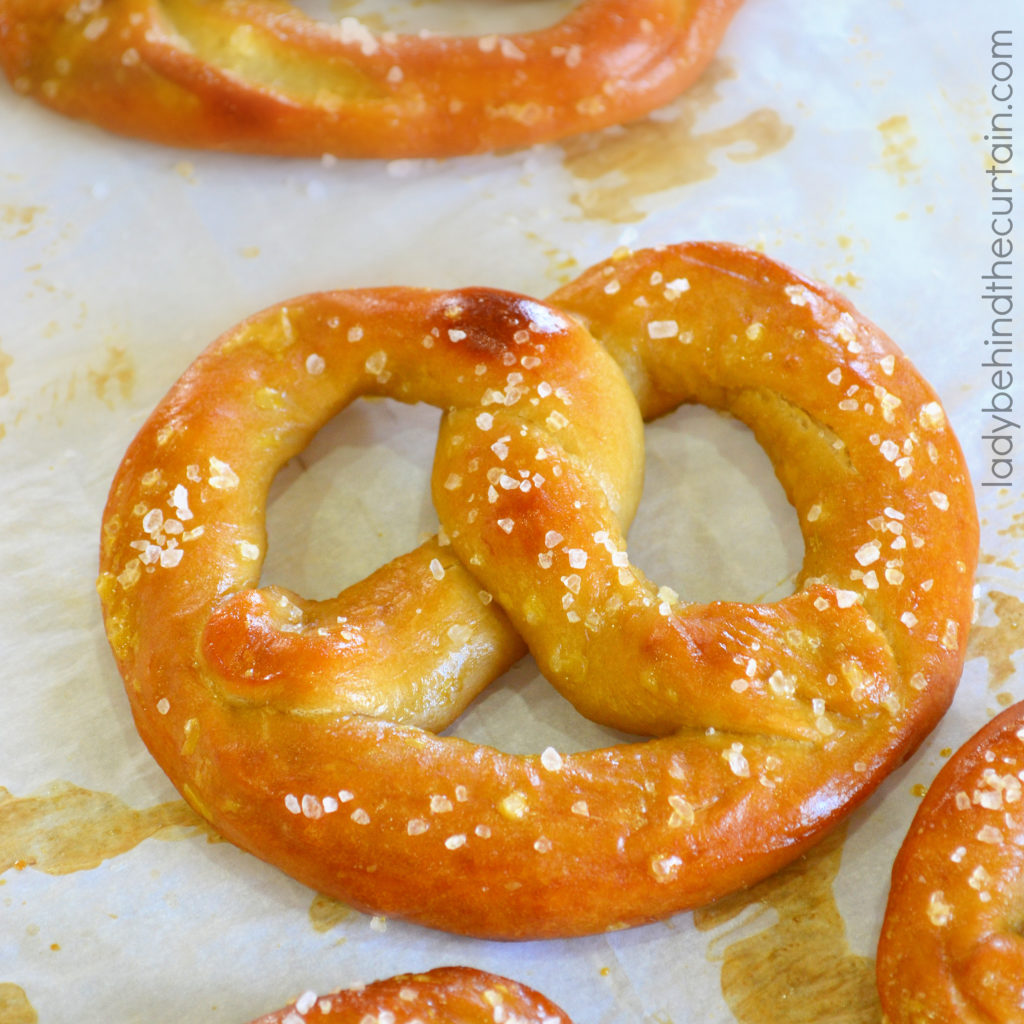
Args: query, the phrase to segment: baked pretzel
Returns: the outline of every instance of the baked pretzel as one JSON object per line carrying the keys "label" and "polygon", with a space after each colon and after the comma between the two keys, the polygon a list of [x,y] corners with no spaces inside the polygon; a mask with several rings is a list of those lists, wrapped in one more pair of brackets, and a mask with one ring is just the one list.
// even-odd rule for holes
{"label": "baked pretzel", "polygon": [[894,864],[891,887],[876,962],[882,1006],[891,1024],[1007,1024],[1024,1021],[1024,885],[1024,705],[1023,701],[1007,709],[971,737],[941,769],[924,797]]}
{"label": "baked pretzel", "polygon": [[[324,293],[274,307],[223,335],[175,385],[133,442],[116,476],[105,513],[99,584],[108,630],[141,736],[190,803],[227,837],[317,889],[360,908],[472,935],[513,938],[573,935],[636,924],[701,904],[767,875],[798,855],[877,786],[945,711],[962,667],[978,535],[973,500],[960,450],[935,396],[890,341],[837,296],[757,254],[725,245],[693,244],[622,255],[585,273],[546,303],[484,290],[440,294],[402,290]],[[624,535],[636,498],[641,426],[631,389],[648,418],[688,400],[730,410],[754,428],[799,515],[807,552],[795,594],[775,604],[687,604],[630,565]],[[431,485],[443,535],[334,599],[319,603],[257,584],[264,547],[263,504],[272,475],[348,399],[361,392],[434,402],[444,407]],[[580,753],[518,756],[436,734],[488,680],[523,651],[521,634],[552,683],[594,720],[659,738]]]}
{"label": "baked pretzel", "polygon": [[396,1024],[463,1024],[573,1024],[559,1007],[531,988],[506,978],[476,969],[461,967],[445,967],[418,974],[404,974],[322,996],[309,992],[284,1009],[262,1016],[251,1024],[364,1024],[368,1021]]}
{"label": "baked pretzel", "polygon": [[437,157],[530,145],[638,118],[685,90],[707,66],[741,0],[585,0],[557,25],[535,32],[471,37],[375,34],[351,16],[332,26],[312,19],[285,0],[0,0],[0,63],[15,89],[66,115],[91,121],[113,132],[180,146],[294,156],[385,157]]}

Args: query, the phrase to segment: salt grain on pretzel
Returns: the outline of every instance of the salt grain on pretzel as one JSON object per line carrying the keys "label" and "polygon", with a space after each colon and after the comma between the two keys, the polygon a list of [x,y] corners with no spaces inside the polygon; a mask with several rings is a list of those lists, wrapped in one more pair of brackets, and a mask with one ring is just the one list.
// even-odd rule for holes
{"label": "salt grain on pretzel", "polygon": [[586,0],[555,26],[533,32],[467,37],[374,33],[352,16],[330,25],[311,19],[285,0],[0,0],[0,63],[15,89],[66,115],[92,121],[114,132],[182,146],[301,156],[433,157],[525,146],[634,119],[667,102],[690,85],[707,65],[741,0]]}
{"label": "salt grain on pretzel", "polygon": [[891,1024],[1010,1024],[1024,1020],[1024,871],[1024,702],[1002,712],[966,742],[936,776],[917,812],[894,865],[890,893],[878,951],[877,972],[882,1005]]}
{"label": "salt grain on pretzel", "polygon": [[[175,386],[132,445],[113,486],[105,517],[100,586],[108,628],[141,734],[181,791],[224,835],[312,886],[362,908],[468,934],[512,938],[581,934],[636,924],[700,904],[763,877],[798,855],[867,795],[917,744],[949,704],[962,665],[978,536],[973,500],[961,453],[936,397],[891,342],[835,294],[754,253],[728,246],[694,244],[621,255],[589,271],[544,303],[491,293],[356,292],[312,296],[271,310],[225,335]],[[637,410],[625,383],[577,320],[614,354],[648,419],[689,400],[729,410],[753,427],[799,516],[807,551],[794,595],[772,605],[688,604],[631,565],[625,539],[640,462]],[[431,543],[330,602],[314,603],[272,588],[254,591],[264,547],[263,502],[272,475],[346,400],[368,391],[445,406],[431,485],[447,545]],[[435,734],[484,683],[521,652],[520,632],[549,679],[588,717],[658,739],[599,750],[519,756]]]}
{"label": "salt grain on pretzel", "polygon": [[527,986],[481,970],[461,967],[445,967],[418,974],[405,974],[363,985],[358,985],[324,996],[308,991],[288,1007],[260,1018],[251,1024],[415,1024],[551,1024],[572,1024],[564,1012],[549,1000]]}

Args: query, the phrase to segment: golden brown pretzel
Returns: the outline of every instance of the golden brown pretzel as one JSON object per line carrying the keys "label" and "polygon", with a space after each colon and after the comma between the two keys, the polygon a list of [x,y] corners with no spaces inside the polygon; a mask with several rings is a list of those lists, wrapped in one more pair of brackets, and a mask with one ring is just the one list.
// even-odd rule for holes
{"label": "golden brown pretzel", "polygon": [[1024,737],[1024,701],[1007,709],[973,735],[938,773],[919,808],[895,862],[877,959],[878,985],[886,1018],[893,1024],[1014,1024],[1024,1021]]}
{"label": "golden brown pretzel", "polygon": [[559,1007],[531,988],[506,978],[473,968],[445,967],[418,974],[404,974],[343,990],[322,997],[308,992],[289,1006],[261,1017],[251,1024],[363,1024],[368,1021],[402,1024],[492,1024],[503,1021],[507,1024],[573,1024]]}
{"label": "golden brown pretzel", "polygon": [[[936,397],[890,341],[839,297],[757,254],[727,245],[691,244],[621,256],[591,270],[544,303],[492,293],[344,292],[307,297],[266,312],[223,336],[175,386],[133,443],[116,477],[105,515],[100,585],[107,625],[141,735],[189,801],[229,838],[316,888],[369,910],[468,934],[514,938],[580,934],[638,923],[694,906],[763,877],[797,855],[868,794],[919,741],[948,705],[962,665],[977,537],[974,505],[962,457]],[[800,517],[808,552],[795,595],[773,605],[687,605],[630,566],[623,534],[635,499],[639,417],[622,377],[574,320],[582,322],[618,359],[648,418],[689,400],[729,409],[753,426]],[[348,398],[365,390],[445,405],[431,486],[448,545],[431,543],[331,602],[315,603],[273,590],[253,591],[263,550],[262,503],[273,472]],[[521,652],[520,631],[548,676],[587,716],[661,739],[579,753],[519,757],[434,734],[480,686]],[[396,692],[379,687],[385,673],[397,676]]]}
{"label": "golden brown pretzel", "polygon": [[92,121],[112,131],[174,145],[299,156],[434,157],[529,145],[637,118],[676,96],[695,80],[708,63],[741,0],[585,0],[557,25],[536,32],[474,37],[374,34],[353,17],[332,26],[309,18],[286,0],[0,0],[0,63],[15,89],[65,114]]}

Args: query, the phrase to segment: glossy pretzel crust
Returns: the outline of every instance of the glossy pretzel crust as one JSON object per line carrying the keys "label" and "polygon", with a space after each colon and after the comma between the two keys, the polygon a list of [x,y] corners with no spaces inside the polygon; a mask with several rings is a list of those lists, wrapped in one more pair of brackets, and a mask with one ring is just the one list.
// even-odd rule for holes
{"label": "glossy pretzel crust", "polygon": [[260,1018],[251,1024],[290,1024],[301,1021],[311,1024],[361,1024],[368,1020],[407,1024],[492,1024],[499,1020],[514,1024],[573,1024],[563,1011],[536,991],[506,978],[471,968],[446,967],[419,974],[405,974],[323,996],[305,995],[289,1006]]}
{"label": "glossy pretzel crust", "polygon": [[[320,294],[272,308],[225,334],[176,384],[134,441],[116,477],[104,518],[100,589],[109,633],[141,736],[183,793],[224,835],[315,888],[366,910],[482,937],[529,938],[581,934],[638,924],[707,902],[768,875],[809,847],[912,751],[948,706],[962,667],[978,538],[973,497],[961,452],[936,396],[892,342],[840,297],[759,254],[727,245],[694,243],[617,255],[542,302],[485,290],[434,294],[401,289]],[[625,537],[640,483],[639,411],[650,419],[684,402],[701,402],[743,418],[764,446],[798,515],[807,554],[793,595],[773,604],[689,604],[630,565]],[[443,534],[327,603],[257,585],[265,541],[262,507],[272,475],[349,399],[370,392],[445,407],[431,484]],[[517,756],[435,733],[524,649],[523,638],[546,676],[590,718],[656,739],[591,751]]]}
{"label": "glossy pretzel crust", "polygon": [[634,119],[667,102],[691,85],[708,64],[741,0],[585,0],[557,25],[536,32],[478,37],[374,34],[352,17],[331,25],[311,19],[285,0],[0,0],[0,63],[15,89],[66,115],[91,121],[113,132],[179,146],[294,156],[385,157],[438,157],[526,146]]}
{"label": "glossy pretzel crust", "polygon": [[1024,799],[1024,701],[1008,708],[971,737],[939,772],[919,808],[894,865],[890,892],[877,958],[878,983],[884,1011],[890,1024],[1020,1024],[1024,1019]]}

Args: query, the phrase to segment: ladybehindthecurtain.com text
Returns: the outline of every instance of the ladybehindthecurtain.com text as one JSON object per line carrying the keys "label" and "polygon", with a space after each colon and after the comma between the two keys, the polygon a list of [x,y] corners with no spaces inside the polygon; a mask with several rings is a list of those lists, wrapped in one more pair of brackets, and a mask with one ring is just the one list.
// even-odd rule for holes
{"label": "ladybehindthecurtain.com text", "polygon": [[991,321],[984,341],[985,351],[982,366],[986,376],[986,403],[981,412],[986,416],[983,438],[988,462],[985,474],[980,481],[982,486],[1014,487],[1014,457],[1020,429],[1019,408],[1015,407],[1014,232],[1013,95],[1013,30],[998,30],[991,34],[989,89],[992,113],[985,139],[987,146],[987,174],[989,178],[990,264],[982,275],[982,300],[991,311]]}

